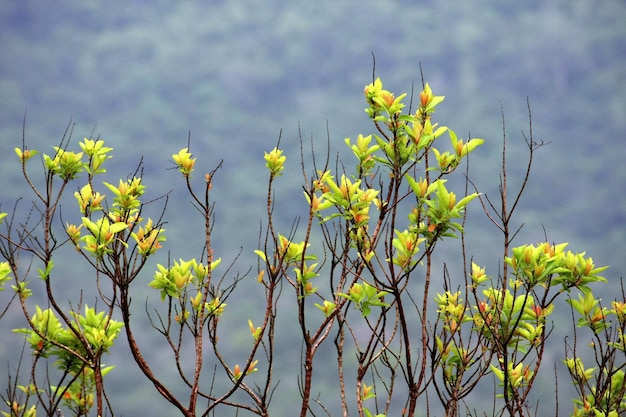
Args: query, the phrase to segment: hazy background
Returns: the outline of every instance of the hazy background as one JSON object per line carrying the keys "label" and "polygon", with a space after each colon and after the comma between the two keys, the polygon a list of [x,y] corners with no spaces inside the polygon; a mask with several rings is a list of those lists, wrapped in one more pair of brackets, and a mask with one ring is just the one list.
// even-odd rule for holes
{"label": "hazy background", "polygon": [[[517,220],[526,224],[516,244],[544,240],[544,226],[550,242],[570,242],[571,250],[586,251],[598,265],[610,265],[606,294],[610,299],[619,289],[619,279],[625,270],[626,190],[625,148],[626,116],[626,2],[581,0],[508,2],[488,1],[262,1],[133,1],[85,2],[4,1],[0,6],[0,196],[3,211],[9,211],[25,187],[13,149],[21,144],[23,118],[27,112],[25,135],[28,147],[51,153],[71,121],[74,139],[100,136],[116,150],[109,164],[110,182],[133,173],[142,155],[149,197],[158,196],[181,184],[179,176],[172,170],[171,155],[187,145],[188,132],[200,172],[207,171],[224,161],[215,181],[217,254],[229,262],[242,250],[237,270],[244,272],[253,264],[267,176],[262,155],[274,147],[281,131],[289,166],[279,185],[277,212],[285,232],[304,204],[300,187],[299,134],[324,154],[328,136],[333,154],[343,149],[343,138],[373,132],[364,111],[363,86],[372,81],[372,53],[376,58],[376,75],[381,77],[387,89],[398,93],[421,88],[420,65],[435,94],[447,96],[434,118],[462,135],[486,138],[485,146],[472,155],[472,176],[482,191],[494,197],[497,190],[504,112],[512,177],[525,169],[525,146],[521,132],[528,134],[528,98],[532,112],[534,139],[550,143],[537,151],[534,168]],[[116,415],[172,415],[152,388],[142,379],[134,364],[121,364],[127,353],[123,345],[111,355],[113,389],[125,390],[126,395],[116,395]],[[199,256],[197,229],[185,193],[172,194],[168,212],[167,247],[174,258]],[[476,222],[467,229],[476,260],[494,271],[499,262],[499,236],[476,207],[470,213]],[[66,280],[68,298],[78,296],[75,281],[86,265],[69,266]],[[9,350],[19,345],[20,336],[2,334],[0,358],[10,358]],[[291,390],[275,399],[279,413],[290,416]],[[299,346],[284,354],[287,369],[298,364]],[[549,381],[544,404],[550,410],[555,381]],[[561,398],[561,414],[572,409],[568,395]],[[294,375],[285,374],[282,390],[293,384]],[[139,282],[137,292],[159,297]],[[20,317],[17,311],[1,324],[9,326]],[[146,344],[164,342],[147,332]],[[569,380],[561,379],[559,388],[567,391]],[[145,295],[136,298],[140,314]],[[154,268],[147,268],[146,285]]]}

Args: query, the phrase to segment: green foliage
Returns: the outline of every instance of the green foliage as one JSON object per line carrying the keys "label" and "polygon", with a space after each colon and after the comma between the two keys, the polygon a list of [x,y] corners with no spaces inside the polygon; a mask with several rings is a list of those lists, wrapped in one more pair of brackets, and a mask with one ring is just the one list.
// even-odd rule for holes
{"label": "green foliage", "polygon": [[[50,386],[51,393],[62,398],[64,405],[76,415],[87,415],[94,404],[94,395],[98,387],[94,368],[98,368],[99,378],[110,372],[115,366],[104,366],[89,359],[96,351],[98,359],[103,353],[108,353],[124,324],[113,320],[103,311],[99,312],[85,305],[84,314],[71,313],[72,321],[69,327],[65,328],[52,309],[43,310],[36,304],[36,312],[30,320],[30,328],[17,329],[13,331],[26,334],[26,340],[30,347],[34,356],[38,358],[53,358],[55,367],[63,374],[70,377],[70,383],[66,386]],[[35,415],[36,406],[31,406],[28,410],[26,415]],[[22,411],[26,405],[17,405]],[[33,382],[35,388],[38,382]]]}
{"label": "green foliage", "polygon": [[373,286],[364,281],[363,284],[355,283],[350,287],[348,294],[341,293],[337,293],[337,295],[346,299],[355,304],[364,317],[369,316],[371,307],[375,306],[380,307],[387,307],[390,305],[382,301],[384,297],[388,292],[378,290]]}
{"label": "green foliage", "polygon": [[[53,175],[57,175],[65,182],[75,179],[84,170],[84,164],[82,160],[83,156],[83,152],[78,153],[67,151],[58,147],[54,147],[56,152],[52,158],[48,154],[44,154],[44,163],[47,170]],[[27,157],[22,159],[26,161]]]}
{"label": "green foliage", "polygon": [[8,262],[0,262],[0,291],[4,291],[4,284],[9,281],[11,280],[11,271],[10,266]]}

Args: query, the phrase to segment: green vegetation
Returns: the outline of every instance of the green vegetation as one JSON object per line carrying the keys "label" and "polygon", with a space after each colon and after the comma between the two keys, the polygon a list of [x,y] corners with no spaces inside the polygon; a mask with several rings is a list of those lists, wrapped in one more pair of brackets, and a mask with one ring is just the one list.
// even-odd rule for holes
{"label": "green vegetation", "polygon": [[[23,314],[29,325],[14,330],[25,335],[27,355],[9,371],[3,416],[116,415],[116,403],[107,381],[118,369],[104,362],[122,337],[128,355],[153,389],[170,406],[166,413],[187,416],[218,415],[274,415],[275,400],[289,396],[290,415],[414,416],[419,415],[488,415],[531,416],[543,413],[534,389],[541,375],[551,376],[551,367],[542,367],[549,346],[560,345],[565,353],[558,359],[571,378],[577,397],[556,403],[572,416],[617,416],[626,412],[624,373],[626,298],[623,290],[607,303],[593,294],[606,279],[588,254],[567,250],[568,243],[536,242],[512,246],[518,231],[512,222],[527,184],[536,152],[544,143],[533,138],[532,126],[525,139],[528,161],[519,176],[510,176],[506,147],[502,156],[498,195],[484,194],[474,184],[468,160],[481,152],[485,140],[461,136],[434,118],[444,100],[426,82],[415,96],[391,93],[377,77],[364,90],[366,113],[373,131],[344,139],[351,156],[322,155],[311,142],[311,158],[300,158],[301,187],[296,196],[277,193],[292,161],[278,144],[263,153],[267,175],[264,204],[265,218],[256,229],[257,268],[242,274],[236,260],[229,263],[214,248],[213,237],[227,233],[215,219],[214,209],[222,203],[213,184],[221,167],[207,168],[204,159],[187,148],[171,150],[172,165],[182,180],[175,191],[184,192],[194,215],[183,215],[200,244],[183,258],[173,259],[168,250],[176,245],[165,227],[170,217],[182,215],[168,209],[168,194],[148,198],[147,175],[140,166],[127,178],[108,180],[107,163],[115,151],[99,138],[86,138],[76,145],[65,135],[52,154],[29,148],[27,140],[14,150],[27,186],[22,195],[32,206],[20,201],[12,212],[2,214],[0,284],[14,295],[3,310],[2,319],[15,310]],[[480,206],[502,239],[490,260],[477,259],[466,241],[467,209]],[[570,311],[573,338],[564,341],[551,337],[556,310]],[[77,288],[64,289],[61,265],[88,264]],[[275,208],[299,200],[303,203],[294,224],[284,229]],[[279,374],[282,352],[300,352],[290,373]],[[147,314],[153,335],[147,341],[136,331]],[[152,265],[155,271],[150,282],[138,279]],[[148,287],[151,292],[143,307],[135,307]],[[444,247],[454,241],[461,249],[455,254]],[[329,370],[337,386],[324,386]],[[493,269],[481,266],[488,262],[501,265]],[[157,359],[148,353],[158,348],[161,352]],[[309,146],[301,139],[302,155]]]}

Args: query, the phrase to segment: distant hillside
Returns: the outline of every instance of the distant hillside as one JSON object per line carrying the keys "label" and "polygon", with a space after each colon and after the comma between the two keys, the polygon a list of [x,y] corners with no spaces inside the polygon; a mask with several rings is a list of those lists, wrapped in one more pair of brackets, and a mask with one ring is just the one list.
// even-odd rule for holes
{"label": "distant hillside", "polygon": [[[101,136],[117,150],[109,170],[116,175],[131,174],[143,155],[146,182],[153,197],[169,192],[179,181],[168,159],[191,139],[191,148],[207,171],[224,161],[215,183],[217,244],[225,258],[232,259],[244,248],[239,264],[243,273],[254,260],[256,228],[262,218],[266,176],[262,154],[274,147],[282,129],[281,144],[288,156],[289,174],[282,178],[276,211],[287,231],[303,206],[300,184],[300,133],[308,153],[311,139],[322,156],[329,138],[331,155],[343,150],[343,139],[373,130],[363,110],[363,86],[372,80],[372,53],[376,59],[376,76],[383,78],[386,88],[402,91],[421,84],[420,68],[433,89],[447,98],[436,117],[460,134],[486,138],[486,146],[471,157],[471,174],[482,191],[496,197],[504,112],[512,178],[526,166],[522,131],[529,135],[527,99],[531,106],[534,140],[550,143],[537,152],[533,173],[517,219],[525,224],[517,243],[544,240],[544,228],[550,241],[569,241],[573,250],[585,250],[600,264],[613,265],[606,275],[614,286],[626,270],[624,237],[626,226],[626,173],[622,167],[626,152],[622,144],[626,129],[626,2],[611,0],[600,3],[590,0],[510,3],[482,0],[475,2],[430,1],[260,2],[243,1],[78,3],[65,0],[56,2],[6,2],[0,10],[0,173],[0,201],[4,211],[10,210],[24,187],[12,149],[21,145],[23,116],[27,111],[25,137],[29,147],[51,152],[71,119],[74,137]],[[196,253],[193,225],[186,220],[195,214],[185,197],[175,194],[170,197],[167,229],[172,259]],[[162,415],[159,401],[138,403],[135,399],[157,397],[137,373],[121,365],[111,374],[130,395],[118,411],[124,415]],[[471,250],[481,263],[497,269],[499,263],[492,250],[500,237],[476,207],[469,213],[482,219],[468,229]],[[278,410],[289,410],[288,405],[276,399]],[[570,409],[565,399],[561,409]]]}

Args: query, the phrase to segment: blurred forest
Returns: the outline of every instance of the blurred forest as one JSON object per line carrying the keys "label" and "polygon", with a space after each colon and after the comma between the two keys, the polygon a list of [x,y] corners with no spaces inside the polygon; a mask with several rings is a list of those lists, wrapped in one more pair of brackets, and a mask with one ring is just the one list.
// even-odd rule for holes
{"label": "blurred forest", "polygon": [[[106,174],[110,183],[133,173],[141,159],[149,195],[155,198],[183,185],[171,162],[171,155],[187,145],[188,136],[200,170],[208,171],[224,161],[214,183],[216,254],[229,263],[241,254],[233,269],[243,274],[256,262],[253,253],[263,215],[267,175],[262,157],[279,139],[288,157],[288,172],[278,183],[276,214],[286,232],[306,204],[301,191],[300,136],[308,153],[311,139],[320,158],[325,158],[327,139],[331,155],[346,154],[343,139],[373,132],[364,110],[363,86],[372,81],[373,57],[386,89],[399,93],[421,88],[420,68],[436,94],[447,96],[434,118],[463,136],[486,138],[486,144],[471,156],[470,175],[481,191],[496,197],[505,118],[512,188],[527,164],[523,132],[529,136],[528,100],[530,104],[534,140],[547,143],[536,152],[531,179],[516,220],[524,225],[516,245],[540,241],[569,242],[573,251],[586,251],[598,265],[609,265],[606,297],[612,297],[626,268],[626,179],[624,138],[626,134],[626,2],[619,0],[497,2],[492,0],[462,1],[260,1],[144,1],[81,2],[5,1],[0,7],[0,201],[2,211],[10,211],[26,187],[12,148],[21,145],[24,118],[27,147],[51,153],[71,123],[74,138],[100,137],[115,149]],[[160,398],[132,364],[124,364],[127,346],[118,346],[109,361],[118,368],[107,377],[122,398],[116,405],[118,415],[168,415]],[[202,236],[196,236],[197,224],[182,188],[169,195],[166,231],[171,259],[199,256]],[[467,227],[470,254],[490,271],[498,270],[501,238],[475,203]],[[21,348],[21,334],[0,342],[0,373],[14,372],[13,353]],[[274,399],[280,415],[290,415],[289,395],[297,395],[294,375],[284,374],[282,389],[292,386],[293,393]],[[89,271],[86,265],[66,265],[68,297],[77,297],[76,280]],[[554,357],[546,362],[545,408],[554,407]],[[565,373],[559,381],[561,414],[570,411],[569,379]],[[293,351],[284,351],[285,370],[299,365],[299,346],[292,346]],[[144,314],[144,297],[159,298],[145,286],[136,296],[138,314]],[[17,311],[4,319],[1,326],[23,326]],[[146,324],[145,346],[161,343]],[[562,332],[552,334],[558,355],[562,355]],[[70,198],[62,210],[68,217],[74,208]],[[236,324],[249,337],[245,319]],[[153,361],[166,351],[155,347]],[[458,248],[449,248],[450,257],[458,255]],[[147,267],[146,285],[154,267]]]}

